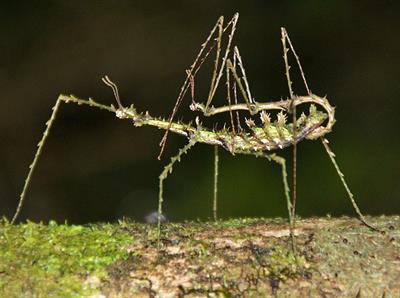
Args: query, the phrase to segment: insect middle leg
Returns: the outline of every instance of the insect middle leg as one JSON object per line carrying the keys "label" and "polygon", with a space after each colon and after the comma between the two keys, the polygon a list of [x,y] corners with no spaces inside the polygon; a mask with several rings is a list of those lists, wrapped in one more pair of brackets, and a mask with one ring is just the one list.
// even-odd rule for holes
{"label": "insect middle leg", "polygon": [[171,157],[171,159],[170,163],[165,166],[162,172],[159,177],[159,196],[158,207],[157,230],[157,244],[158,248],[160,247],[161,227],[162,214],[163,210],[162,208],[163,206],[163,183],[170,173],[172,173],[173,167],[175,163],[180,161],[182,155],[187,154],[188,151],[196,144],[195,140],[191,139],[188,144],[181,148],[175,156]]}
{"label": "insect middle leg", "polygon": [[219,165],[219,160],[218,145],[214,145],[214,182],[213,201],[213,219],[216,221],[218,217],[217,216],[217,201],[218,189],[218,185]]}

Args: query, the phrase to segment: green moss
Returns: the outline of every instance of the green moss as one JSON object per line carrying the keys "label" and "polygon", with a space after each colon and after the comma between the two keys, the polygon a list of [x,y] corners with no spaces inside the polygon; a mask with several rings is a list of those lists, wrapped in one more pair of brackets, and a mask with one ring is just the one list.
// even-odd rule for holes
{"label": "green moss", "polygon": [[280,249],[275,249],[266,256],[262,261],[264,262],[267,269],[269,278],[275,281],[280,282],[284,282],[289,279],[297,278],[308,275],[311,273],[309,269],[310,265],[305,260],[304,256],[296,256],[290,251],[286,251],[286,252],[279,248]]}
{"label": "green moss", "polygon": [[287,219],[236,219],[213,222],[202,222],[166,223],[162,225],[161,249],[157,250],[157,226],[123,220],[115,224],[101,224],[85,226],[58,225],[52,221],[48,225],[29,223],[13,226],[0,219],[0,297],[89,297],[93,294],[103,295],[107,297],[147,297],[151,296],[170,297],[317,297],[354,297],[360,292],[363,297],[397,297],[400,287],[399,278],[400,216],[367,218],[386,233],[380,233],[370,230],[352,218],[315,218],[298,220],[296,226],[297,256],[292,255]]}
{"label": "green moss", "polygon": [[132,237],[114,226],[110,225],[83,226],[69,225],[60,225],[52,221],[47,225],[30,222],[17,225],[11,225],[5,220],[0,220],[0,297],[69,297],[80,296],[94,291],[92,284],[82,282],[92,275],[100,279],[106,277],[105,267],[120,259],[125,259],[129,256],[127,250],[122,248],[132,241]]}

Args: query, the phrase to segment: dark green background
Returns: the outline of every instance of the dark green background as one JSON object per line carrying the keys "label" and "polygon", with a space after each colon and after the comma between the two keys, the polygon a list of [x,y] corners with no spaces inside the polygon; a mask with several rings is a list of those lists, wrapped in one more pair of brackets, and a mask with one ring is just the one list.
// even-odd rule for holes
{"label": "dark green background", "polygon": [[[362,210],[368,214],[396,213],[400,211],[399,155],[400,41],[400,5],[395,1],[246,1],[191,1],[29,1],[0,6],[1,47],[0,92],[0,215],[12,216],[30,163],[52,107],[59,93],[74,94],[81,97],[92,97],[104,103],[113,103],[113,97],[109,89],[101,83],[100,78],[107,73],[118,85],[125,104],[134,103],[139,111],[149,110],[153,115],[169,116],[188,67],[192,62],[201,44],[220,15],[230,18],[235,12],[241,13],[234,42],[240,47],[254,98],[263,101],[288,96],[284,73],[280,39],[280,27],[285,25],[301,58],[312,92],[327,96],[337,108],[337,122],[328,138]],[[125,215],[139,220],[157,207],[158,175],[171,156],[186,142],[183,138],[171,135],[162,162],[157,159],[162,132],[149,127],[135,128],[127,121],[120,121],[109,113],[69,105],[62,108],[32,182],[21,219],[44,220],[53,219],[77,223],[114,220]],[[223,218],[243,216],[286,216],[279,168],[274,164],[249,156],[234,156],[222,151],[220,175],[220,214]],[[320,142],[304,141],[298,147],[298,212],[301,216],[354,214],[343,188]],[[169,220],[178,220],[211,217],[213,154],[211,146],[198,145],[175,168],[165,185],[165,210]],[[193,119],[186,100],[180,111],[180,116],[187,120]],[[305,94],[297,73],[293,73],[296,93]],[[208,85],[198,83],[199,92],[206,92]],[[290,150],[282,153],[290,159]]]}

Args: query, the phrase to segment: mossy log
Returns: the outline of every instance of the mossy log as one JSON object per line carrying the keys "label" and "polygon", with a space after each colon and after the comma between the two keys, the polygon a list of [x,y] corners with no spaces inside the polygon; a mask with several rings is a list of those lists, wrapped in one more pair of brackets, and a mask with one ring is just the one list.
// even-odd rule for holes
{"label": "mossy log", "polygon": [[141,224],[123,220],[116,224],[99,224],[83,226],[29,223],[11,226],[6,220],[0,221],[0,297],[215,297],[400,297],[400,216],[369,217],[368,219],[383,232],[372,231],[353,218],[317,218],[298,220],[296,227],[296,255],[292,253],[287,222],[282,219],[238,219],[214,222],[167,223],[163,225],[161,249],[157,251],[157,233],[154,225]]}

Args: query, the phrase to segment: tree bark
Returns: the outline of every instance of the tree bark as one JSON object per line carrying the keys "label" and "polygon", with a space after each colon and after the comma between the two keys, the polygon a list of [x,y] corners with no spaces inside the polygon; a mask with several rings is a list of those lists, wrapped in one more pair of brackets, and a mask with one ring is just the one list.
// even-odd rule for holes
{"label": "tree bark", "polygon": [[141,230],[127,226],[136,239],[128,249],[133,253],[128,260],[109,267],[110,287],[103,287],[103,293],[107,295],[134,295],[168,297],[201,297],[205,296],[218,297],[381,297],[400,297],[400,291],[400,217],[377,217],[369,219],[384,232],[372,231],[355,219],[347,218],[319,218],[299,220],[296,226],[296,241],[297,253],[295,257],[290,248],[289,228],[285,220],[241,219],[222,222],[171,224],[164,226],[161,251],[157,251],[154,236],[148,228]]}
{"label": "tree bark", "polygon": [[[125,219],[116,224],[97,224],[92,226],[38,225],[30,223],[13,226],[3,220],[0,224],[0,286],[0,296],[9,297],[51,296],[128,297],[400,297],[400,216],[380,216],[367,219],[383,232],[372,231],[354,218],[321,218],[299,219],[296,224],[296,255],[292,252],[287,219],[236,219],[224,221],[206,222],[168,223],[162,225],[161,247],[157,250],[157,231],[155,225],[135,223]],[[60,269],[53,264],[59,264],[57,258],[64,258]],[[87,289],[81,293],[76,283]],[[53,239],[51,246],[42,239]],[[61,236],[54,237],[54,228]],[[50,274],[50,266],[57,269]],[[35,237],[41,239],[35,245]],[[47,251],[39,243],[45,243]],[[37,268],[31,271],[29,266]],[[37,234],[34,229],[41,229]]]}

